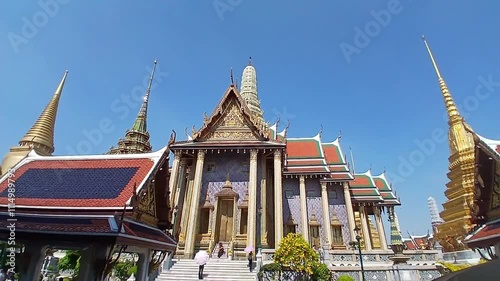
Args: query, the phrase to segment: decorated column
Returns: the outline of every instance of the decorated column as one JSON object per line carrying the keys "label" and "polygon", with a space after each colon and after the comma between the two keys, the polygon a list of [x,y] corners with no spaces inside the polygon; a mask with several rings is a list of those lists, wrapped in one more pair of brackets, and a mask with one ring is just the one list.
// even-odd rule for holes
{"label": "decorated column", "polygon": [[356,240],[355,239],[355,236],[354,229],[356,226],[354,215],[353,207],[349,190],[349,186],[347,182],[344,182],[343,186],[346,209],[349,227],[350,235],[352,241]]}
{"label": "decorated column", "polygon": [[281,239],[283,238],[283,226],[284,228],[283,219],[283,207],[282,176],[281,150],[277,149],[274,153],[274,190],[275,212],[275,247],[277,248]]}
{"label": "decorated column", "polygon": [[323,223],[326,237],[325,241],[330,248],[332,244],[333,244],[330,220],[329,209],[328,199],[327,184],[326,182],[321,182],[321,195],[322,199],[323,219]]}
{"label": "decorated column", "polygon": [[203,168],[204,164],[205,153],[203,150],[199,150],[197,156],[196,167],[195,171],[193,189],[190,209],[189,212],[190,213],[188,221],[186,237],[186,242],[184,254],[185,258],[192,258],[194,255],[194,251],[196,232],[199,212],[199,204],[201,191],[202,179]]}
{"label": "decorated column", "polygon": [[381,249],[384,250],[388,250],[386,237],[385,234],[384,228],[381,216],[381,209],[378,207],[374,206],[373,209],[377,226],[378,233],[380,238]]}
{"label": "decorated column", "polygon": [[302,174],[299,179],[300,201],[301,225],[302,223],[302,234],[305,240],[305,241],[309,241],[309,229],[307,203],[307,199],[305,183],[305,178]]}
{"label": "decorated column", "polygon": [[183,201],[182,213],[181,217],[180,228],[180,232],[178,240],[179,244],[183,244],[186,238],[188,221],[190,216],[190,210],[191,206],[194,181],[194,169],[191,165],[188,177],[185,184],[185,193],[183,197],[181,197],[181,201]]}
{"label": "decorated column", "polygon": [[169,183],[169,188],[171,192],[170,195],[170,205],[172,208],[175,207],[177,194],[177,185],[179,178],[179,168],[181,153],[180,151],[175,151],[174,154],[174,158],[172,166],[170,178]]}
{"label": "decorated column", "polygon": [[359,207],[360,213],[360,218],[363,236],[364,243],[365,247],[365,250],[369,251],[372,250],[371,239],[368,225],[366,213],[365,206],[361,206]]}
{"label": "decorated column", "polygon": [[248,187],[249,191],[248,222],[247,246],[252,246],[256,248],[255,242],[256,240],[256,228],[257,206],[257,158],[258,152],[255,148],[250,151],[249,183]]}
{"label": "decorated column", "polygon": [[261,160],[262,177],[261,182],[261,196],[260,213],[261,237],[260,236],[262,248],[263,247],[268,247],[267,234],[267,195],[266,197],[267,191],[267,172],[266,157],[262,157]]}
{"label": "decorated column", "polygon": [[181,230],[179,228],[181,219],[184,214],[182,213],[184,205],[184,200],[186,192],[186,173],[187,163],[185,158],[180,161],[180,166],[178,178],[178,182],[179,190],[176,194],[174,201],[174,205],[172,205],[172,209],[173,208],[177,207],[177,212],[174,218],[174,226],[173,231],[174,231],[173,235],[177,238],[176,234]]}

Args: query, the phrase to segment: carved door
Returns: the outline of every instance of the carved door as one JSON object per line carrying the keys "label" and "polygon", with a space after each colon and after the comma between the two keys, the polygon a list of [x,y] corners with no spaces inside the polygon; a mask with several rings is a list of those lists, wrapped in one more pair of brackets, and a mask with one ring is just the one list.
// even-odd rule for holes
{"label": "carved door", "polygon": [[219,231],[219,241],[222,242],[227,242],[231,241],[233,230],[233,200],[223,200],[220,202],[219,211],[220,220]]}

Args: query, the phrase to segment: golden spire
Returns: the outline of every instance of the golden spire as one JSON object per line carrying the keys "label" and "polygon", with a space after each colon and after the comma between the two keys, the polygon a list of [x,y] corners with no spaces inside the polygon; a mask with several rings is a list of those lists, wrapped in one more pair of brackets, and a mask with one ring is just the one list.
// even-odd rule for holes
{"label": "golden spire", "polygon": [[430,58],[437,76],[440,87],[444,100],[450,123],[462,119],[459,113],[455,103],[449,90],[443,78],[442,78],[436,62],[430,48],[424,35],[421,36],[427,49]]}
{"label": "golden spire", "polygon": [[54,151],[54,130],[58,106],[66,78],[68,74],[68,70],[67,69],[61,81],[52,98],[33,126],[19,142],[19,146],[32,147],[40,154],[45,155],[51,155]]}
{"label": "golden spire", "polygon": [[151,90],[152,83],[154,78],[155,71],[157,63],[157,61],[155,58],[154,64],[147,89],[144,97],[143,100],[140,110],[132,128],[132,130],[137,131],[144,133],[148,132],[147,131],[147,115],[148,103]]}

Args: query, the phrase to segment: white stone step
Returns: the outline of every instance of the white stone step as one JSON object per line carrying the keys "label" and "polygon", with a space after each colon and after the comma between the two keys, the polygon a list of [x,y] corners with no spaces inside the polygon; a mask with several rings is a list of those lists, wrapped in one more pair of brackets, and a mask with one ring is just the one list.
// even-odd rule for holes
{"label": "white stone step", "polygon": [[[204,280],[211,281],[256,281],[256,271],[250,272],[247,266],[248,262],[246,261],[234,261],[226,259],[211,258],[206,264],[204,270]],[[173,265],[170,271],[162,273],[157,277],[156,281],[170,281],[168,280],[183,281],[198,280],[198,264],[193,260],[180,259],[182,260],[175,260]]]}

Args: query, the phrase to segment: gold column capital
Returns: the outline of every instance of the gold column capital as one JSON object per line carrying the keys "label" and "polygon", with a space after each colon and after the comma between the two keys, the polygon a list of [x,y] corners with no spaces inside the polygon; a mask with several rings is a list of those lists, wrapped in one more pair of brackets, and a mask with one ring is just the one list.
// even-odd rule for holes
{"label": "gold column capital", "polygon": [[205,151],[203,150],[199,150],[197,154],[197,160],[203,161],[205,157]]}
{"label": "gold column capital", "polygon": [[348,182],[344,182],[343,185],[344,190],[348,190],[349,189],[349,185]]}
{"label": "gold column capital", "polygon": [[186,167],[187,165],[187,159],[184,158],[180,160],[180,163],[181,167]]}
{"label": "gold column capital", "polygon": [[300,182],[300,184],[304,184],[305,182],[305,176],[301,175],[299,178]]}
{"label": "gold column capital", "polygon": [[180,160],[181,155],[182,155],[181,151],[174,151],[174,160]]}
{"label": "gold column capital", "polygon": [[281,151],[280,149],[276,149],[274,152],[274,159],[277,160],[277,159],[281,160]]}
{"label": "gold column capital", "polygon": [[252,161],[256,161],[257,159],[258,154],[258,150],[256,149],[251,149],[250,152],[250,160]]}
{"label": "gold column capital", "polygon": [[327,184],[328,183],[324,182],[319,183],[321,184],[321,189],[326,191],[327,189]]}

